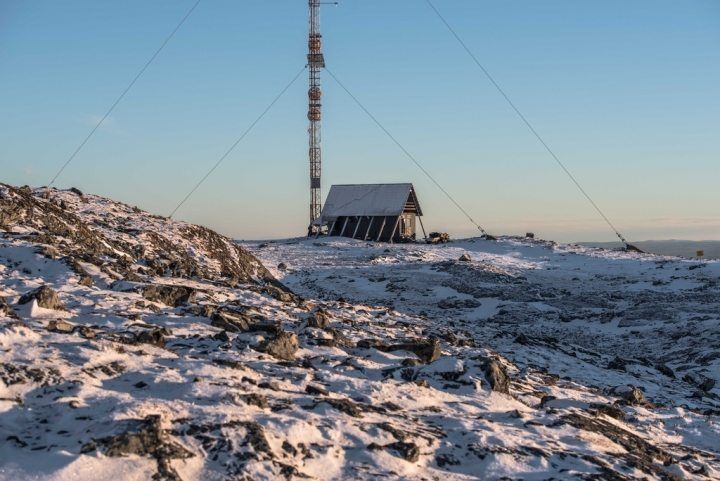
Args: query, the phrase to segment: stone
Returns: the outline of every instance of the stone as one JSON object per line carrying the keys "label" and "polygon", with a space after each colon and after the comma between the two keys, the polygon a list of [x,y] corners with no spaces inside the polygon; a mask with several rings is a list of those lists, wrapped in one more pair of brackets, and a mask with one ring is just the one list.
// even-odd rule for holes
{"label": "stone", "polygon": [[136,340],[141,343],[151,344],[161,348],[165,348],[166,342],[164,334],[162,329],[154,329],[150,330],[146,330],[141,332],[136,336]]}
{"label": "stone", "polygon": [[224,330],[218,333],[217,333],[212,336],[213,339],[222,342],[229,342],[230,340],[229,335],[228,337],[227,331]]}
{"label": "stone", "polygon": [[154,457],[157,462],[157,472],[151,479],[179,481],[181,479],[169,461],[173,459],[186,459],[194,456],[194,454],[168,438],[161,426],[160,415],[149,415],[143,420],[131,420],[121,422],[126,426],[124,433],[90,441],[80,448],[80,453],[85,454],[93,451],[100,447],[106,448],[105,457],[125,457],[129,455],[148,456]]}
{"label": "stone", "polygon": [[47,328],[48,331],[69,334],[73,332],[75,326],[61,319],[57,319],[59,320],[54,320],[49,322]]}
{"label": "stone", "polygon": [[232,313],[225,311],[216,312],[212,315],[211,324],[212,326],[217,327],[229,332],[246,332],[249,328],[249,318],[239,313]]}
{"label": "stone", "polygon": [[259,349],[277,358],[285,360],[293,360],[296,352],[299,347],[299,343],[297,334],[285,331],[281,331],[272,340],[262,343]]}
{"label": "stone", "polygon": [[441,350],[439,342],[435,339],[427,341],[422,341],[414,340],[411,342],[390,345],[387,349],[387,351],[391,351],[404,350],[415,354],[426,364],[433,362],[441,357]]}
{"label": "stone", "polygon": [[[635,434],[600,418],[591,418],[575,413],[562,416],[560,420],[551,425],[556,426],[568,424],[578,429],[599,434],[624,448],[631,455],[630,459],[635,463],[643,463],[645,467],[652,467],[657,459],[667,467],[675,461],[672,455]],[[684,478],[662,470],[662,476],[657,477],[667,480],[679,481]]]}
{"label": "stone", "polygon": [[405,441],[409,437],[408,433],[397,428],[387,422],[383,422],[376,425],[378,428],[390,433],[399,441]]}
{"label": "stone", "polygon": [[412,367],[424,364],[419,359],[415,358],[407,358],[402,361],[401,365],[407,367]]}
{"label": "stone", "polygon": [[333,337],[333,341],[338,345],[348,348],[354,348],[355,344],[350,340],[338,329],[333,328],[329,328],[327,332],[330,332]]}
{"label": "stone", "polygon": [[664,364],[659,364],[655,366],[657,370],[664,375],[673,379],[675,379],[675,374],[673,370]]}
{"label": "stone", "polygon": [[459,257],[458,261],[465,262],[470,262],[471,260],[471,258],[469,254],[468,253],[464,253]]}
{"label": "stone", "polygon": [[265,321],[261,321],[249,324],[248,329],[249,332],[264,332],[269,333],[275,335],[279,334],[282,330],[281,322],[277,321],[263,320]]}
{"label": "stone", "polygon": [[308,327],[311,327],[321,329],[327,329],[331,328],[330,320],[326,313],[320,309],[315,312],[312,315],[308,320]]}
{"label": "stone", "polygon": [[280,263],[279,265],[278,263],[277,269],[281,271],[286,271],[288,267],[287,266],[285,263]]}
{"label": "stone", "polygon": [[0,316],[5,316],[14,319],[20,319],[14,311],[2,296],[0,296]]}
{"label": "stone", "polygon": [[[265,381],[257,384],[258,388],[269,389],[277,392],[281,391],[281,387],[279,383],[276,381]],[[247,381],[250,382],[249,378],[243,378],[243,382]]]}
{"label": "stone", "polygon": [[622,359],[617,356],[615,358],[608,363],[608,369],[620,370],[621,371],[626,371],[626,367],[627,363]]}
{"label": "stone", "polygon": [[357,344],[357,348],[366,349],[374,348],[380,351],[387,352],[402,350],[414,353],[425,363],[430,363],[438,359],[441,355],[441,351],[439,343],[436,339],[409,339],[402,343],[392,344],[376,339],[362,339]]}
{"label": "stone", "polygon": [[83,275],[85,276],[81,276],[80,280],[78,282],[79,285],[86,287],[92,287],[94,284],[92,277],[89,275]]}
{"label": "stone", "polygon": [[383,341],[375,339],[364,339],[357,342],[357,348],[366,349],[375,348],[379,350],[383,350],[385,348],[389,347],[389,344]]}
{"label": "stone", "polygon": [[361,418],[363,417],[362,414],[363,409],[358,405],[347,399],[323,398],[321,402],[328,403],[334,408],[352,417]]}
{"label": "stone", "polygon": [[32,291],[22,296],[19,301],[19,304],[26,304],[34,300],[36,301],[38,306],[43,308],[55,310],[67,311],[67,309],[60,301],[55,291],[46,285],[44,285],[39,288]]}
{"label": "stone", "polygon": [[313,395],[318,395],[329,396],[329,391],[323,388],[314,385],[308,384],[305,389],[306,393]]}
{"label": "stone", "polygon": [[228,367],[233,369],[240,370],[246,370],[246,366],[242,362],[234,360],[228,359],[215,358],[211,361],[215,364]]}
{"label": "stone", "polygon": [[642,391],[638,388],[632,385],[628,385],[626,386],[621,386],[615,389],[615,393],[618,395],[628,403],[632,405],[643,405],[648,404],[646,400]]}
{"label": "stone", "polygon": [[704,392],[708,392],[714,388],[716,384],[716,381],[712,379],[708,378],[701,383],[697,386]]}
{"label": "stone", "polygon": [[249,405],[253,405],[258,407],[262,409],[265,409],[269,407],[266,396],[262,394],[256,393],[252,393],[243,397],[244,401]]}
{"label": "stone", "polygon": [[619,420],[623,420],[625,415],[625,411],[615,406],[597,403],[592,403],[588,406],[592,409],[597,410],[598,414],[603,414],[612,418]]}
{"label": "stone", "polygon": [[506,368],[499,360],[494,359],[483,365],[483,371],[492,391],[509,394],[509,388],[510,384]]}
{"label": "stone", "polygon": [[524,345],[528,345],[530,341],[529,340],[527,336],[522,333],[517,336],[513,342],[519,344]]}
{"label": "stone", "polygon": [[279,301],[288,303],[294,301],[293,295],[283,290],[278,287],[268,284],[262,288],[263,293],[269,294],[270,296]]}
{"label": "stone", "polygon": [[385,448],[395,451],[404,459],[409,462],[414,463],[419,460],[420,449],[415,443],[405,442],[397,442],[386,445]]}
{"label": "stone", "polygon": [[177,307],[187,302],[192,303],[196,303],[196,291],[190,288],[178,286],[151,285],[144,288],[142,296],[150,301],[164,304],[168,306]]}

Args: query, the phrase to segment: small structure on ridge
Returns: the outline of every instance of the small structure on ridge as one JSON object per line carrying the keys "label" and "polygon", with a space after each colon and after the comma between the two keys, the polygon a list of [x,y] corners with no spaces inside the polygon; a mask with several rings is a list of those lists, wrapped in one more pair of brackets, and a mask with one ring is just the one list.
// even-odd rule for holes
{"label": "small structure on ridge", "polygon": [[399,242],[413,241],[416,237],[416,220],[419,220],[424,236],[424,229],[421,218],[422,212],[413,185],[409,183],[402,184],[374,184],[332,185],[320,215],[313,223],[317,227],[327,226],[327,235],[347,237],[364,240]]}

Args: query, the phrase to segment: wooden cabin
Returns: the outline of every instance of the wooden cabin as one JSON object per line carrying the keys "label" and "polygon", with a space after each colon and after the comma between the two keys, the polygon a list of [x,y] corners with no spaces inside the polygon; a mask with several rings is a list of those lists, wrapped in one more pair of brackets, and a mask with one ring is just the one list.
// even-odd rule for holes
{"label": "wooden cabin", "polygon": [[376,184],[332,185],[320,216],[312,223],[317,226],[327,226],[327,236],[339,236],[365,240],[392,242],[401,242],[415,239],[417,231],[416,221],[419,221],[422,229],[422,212],[412,184]]}

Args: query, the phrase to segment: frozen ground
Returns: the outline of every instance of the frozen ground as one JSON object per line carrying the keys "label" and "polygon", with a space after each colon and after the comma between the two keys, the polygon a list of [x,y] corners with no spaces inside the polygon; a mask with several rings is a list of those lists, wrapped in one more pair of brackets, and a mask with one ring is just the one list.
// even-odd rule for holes
{"label": "frozen ground", "polygon": [[[242,244],[242,250],[213,233],[94,196],[54,190],[20,191],[0,184],[0,326],[0,479],[169,479],[525,479],[704,479],[720,477],[720,402],[714,382],[720,375],[720,265],[517,239],[469,240],[440,246],[375,244],[343,239],[295,240]],[[62,304],[49,309],[34,290],[46,284]],[[466,252],[471,261],[457,261]]]}

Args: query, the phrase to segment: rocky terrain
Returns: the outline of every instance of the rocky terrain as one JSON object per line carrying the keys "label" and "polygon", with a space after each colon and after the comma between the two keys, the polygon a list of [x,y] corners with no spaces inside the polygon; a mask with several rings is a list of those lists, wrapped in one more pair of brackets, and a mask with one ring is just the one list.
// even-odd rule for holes
{"label": "rocky terrain", "polygon": [[413,244],[394,246],[341,239],[305,239],[237,244],[205,228],[155,216],[138,209],[77,191],[0,186],[0,479],[155,479],[159,480],[312,479],[605,479],[710,479],[720,477],[720,402],[715,382],[720,377],[720,264],[507,238],[495,242],[473,239],[440,246]]}

